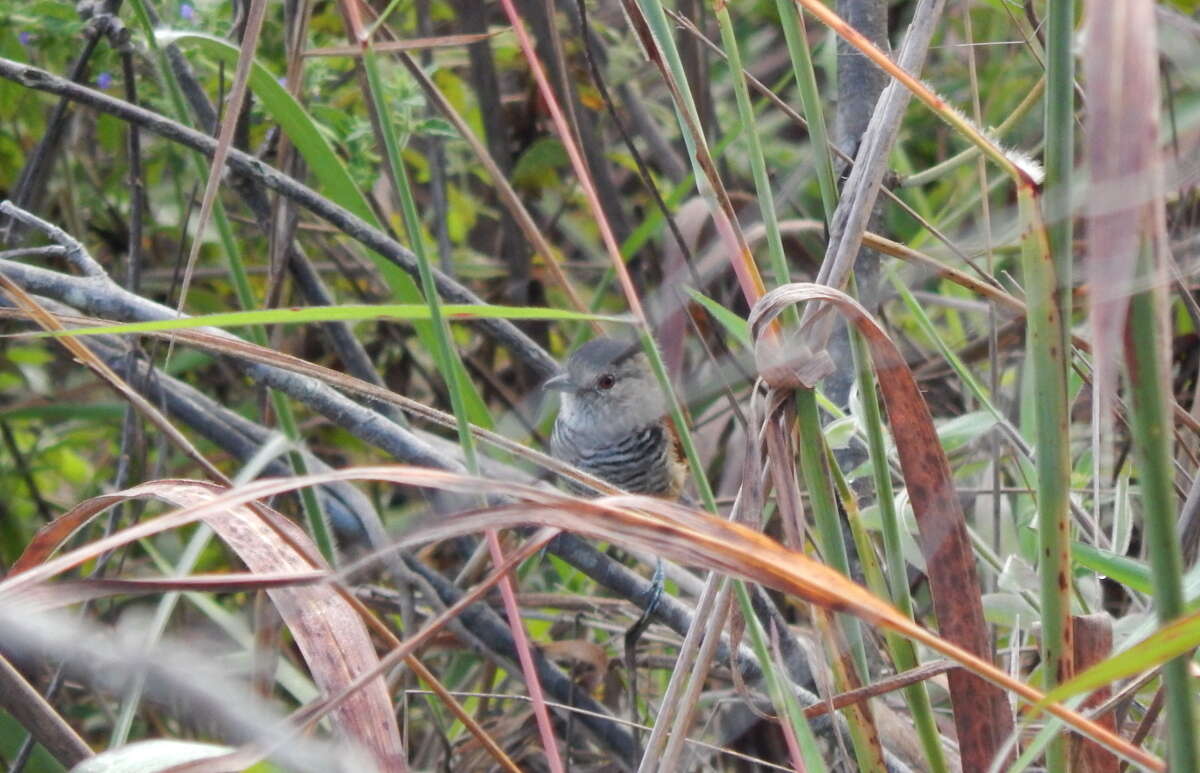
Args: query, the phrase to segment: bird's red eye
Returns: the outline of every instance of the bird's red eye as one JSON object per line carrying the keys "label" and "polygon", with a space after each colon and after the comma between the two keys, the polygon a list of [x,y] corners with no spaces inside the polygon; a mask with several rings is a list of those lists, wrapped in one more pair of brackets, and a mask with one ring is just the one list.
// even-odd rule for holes
{"label": "bird's red eye", "polygon": [[602,390],[607,390],[612,388],[615,383],[615,377],[611,374],[602,374],[597,381],[597,387]]}

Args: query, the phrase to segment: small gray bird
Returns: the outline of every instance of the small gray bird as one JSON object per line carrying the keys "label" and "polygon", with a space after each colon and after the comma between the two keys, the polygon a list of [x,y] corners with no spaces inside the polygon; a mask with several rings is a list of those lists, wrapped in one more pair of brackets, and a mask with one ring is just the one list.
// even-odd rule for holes
{"label": "small gray bird", "polygon": [[554,425],[551,441],[552,455],[631,493],[649,494],[674,499],[679,496],[687,473],[687,466],[675,428],[668,414],[667,404],[647,358],[637,343],[610,338],[598,338],[586,343],[570,356],[563,373],[548,380],[544,388],[562,391],[561,408]]}
{"label": "small gray bird", "polygon": [[[556,457],[629,492],[678,499],[688,470],[676,429],[668,414],[667,403],[647,358],[637,342],[600,338],[587,342],[568,358],[564,372],[546,381],[545,388],[562,391],[562,404],[551,435],[551,452]],[[637,690],[636,645],[661,603],[664,583],[663,561],[658,559],[649,587],[639,602],[644,612],[625,633],[625,661],[628,677],[629,704],[636,720]],[[580,494],[580,487],[567,483]]]}

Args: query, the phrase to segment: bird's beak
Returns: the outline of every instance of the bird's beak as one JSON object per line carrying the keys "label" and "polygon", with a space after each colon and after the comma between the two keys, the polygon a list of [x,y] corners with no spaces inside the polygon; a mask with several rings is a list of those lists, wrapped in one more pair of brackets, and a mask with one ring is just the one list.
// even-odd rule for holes
{"label": "bird's beak", "polygon": [[569,391],[574,389],[574,385],[571,381],[568,372],[563,372],[545,381],[542,388],[547,391]]}

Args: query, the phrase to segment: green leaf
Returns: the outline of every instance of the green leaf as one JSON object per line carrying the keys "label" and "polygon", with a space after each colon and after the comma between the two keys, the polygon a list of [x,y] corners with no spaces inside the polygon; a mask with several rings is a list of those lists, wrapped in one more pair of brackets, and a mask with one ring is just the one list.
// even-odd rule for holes
{"label": "green leaf", "polygon": [[5,353],[8,359],[15,364],[36,366],[45,364],[53,360],[53,355],[43,347],[29,346],[11,346],[6,349]]}
{"label": "green leaf", "polygon": [[686,288],[689,295],[698,303],[711,313],[724,328],[747,348],[752,348],[748,323],[736,314],[714,300],[709,298],[693,288]]}
{"label": "green leaf", "polygon": [[848,447],[851,441],[855,436],[858,428],[855,417],[847,416],[830,422],[824,429],[827,444],[834,449],[840,449]]}
{"label": "green leaf", "polygon": [[558,178],[558,170],[568,164],[569,160],[562,144],[556,139],[545,137],[535,141],[518,159],[512,171],[512,183],[515,187],[536,188],[555,184]]}
{"label": "green leaf", "polygon": [[962,415],[940,423],[937,428],[938,435],[945,449],[949,452],[981,437],[996,425],[996,417],[988,411],[977,411]]}
{"label": "green leaf", "polygon": [[[325,136],[302,106],[263,65],[256,61],[252,65],[249,84],[256,97],[279,124],[319,181],[326,195],[376,228],[382,228],[361,190],[353,180]],[[195,49],[231,68],[236,67],[240,49],[225,40],[201,33],[186,31],[158,30],[155,37],[161,45],[175,44]]]}
{"label": "green leaf", "polygon": [[[290,324],[337,321],[388,320],[430,320],[430,308],[424,304],[394,304],[390,305],[349,305],[277,309],[211,314],[178,319],[162,320],[61,331],[37,333],[37,336],[72,336],[110,334],[127,334],[209,327],[223,328],[265,324]],[[559,320],[599,320],[618,323],[628,321],[623,318],[558,309],[510,306],[449,304],[442,307],[448,321],[467,321],[481,319]]]}
{"label": "green leaf", "polygon": [[413,133],[417,135],[453,139],[458,139],[459,135],[456,128],[448,121],[442,118],[436,117],[430,117],[415,122],[413,129]]}
{"label": "green leaf", "polygon": [[1153,589],[1150,571],[1146,565],[1133,559],[1111,553],[1080,542],[1075,542],[1072,546],[1072,556],[1075,563],[1090,570],[1110,578],[1132,589],[1145,594],[1153,594]]}

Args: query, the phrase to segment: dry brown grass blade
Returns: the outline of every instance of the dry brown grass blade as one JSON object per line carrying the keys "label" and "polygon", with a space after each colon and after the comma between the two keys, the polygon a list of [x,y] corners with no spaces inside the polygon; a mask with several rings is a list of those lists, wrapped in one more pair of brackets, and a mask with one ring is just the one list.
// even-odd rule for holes
{"label": "dry brown grass blade", "polygon": [[[60,341],[75,357],[124,398],[181,450],[215,480],[228,483],[229,479],[193,446],[189,440],[148,401],[81,342],[68,337],[61,337]],[[47,310],[22,288],[5,275],[0,274],[0,287],[27,316],[47,331],[61,331],[65,329],[58,317]]]}
{"label": "dry brown grass blade", "polygon": [[[59,592],[62,583],[47,588],[45,581],[59,572],[93,558],[109,550],[153,534],[193,522],[216,508],[205,506],[189,508],[142,523],[52,561],[49,557],[70,535],[111,506],[141,496],[154,496],[155,483],[117,493],[99,496],[82,503],[41,529],[14,565],[8,579],[0,584],[0,596],[15,597],[25,600]],[[444,702],[446,706],[472,733],[503,769],[514,772],[519,770],[501,747],[415,657],[404,655],[404,661]],[[402,649],[400,642],[384,624],[350,592],[336,584],[331,586],[352,609],[359,613],[377,635],[392,647],[393,653]],[[317,565],[316,552],[309,540],[285,519],[271,518],[262,522],[269,527],[277,527],[276,536],[296,553],[306,555]],[[246,752],[248,766],[263,756],[259,750]],[[354,691],[343,688],[343,700]],[[166,484],[192,482],[188,481],[159,481]],[[329,709],[342,701],[329,701]],[[360,675],[354,681],[368,682]],[[287,522],[290,528],[284,529],[281,522]],[[328,574],[327,569],[321,569],[323,576]],[[252,497],[240,501],[254,502]]]}
{"label": "dry brown grass blade", "polygon": [[[562,496],[560,503],[545,502],[463,515],[420,530],[415,536],[424,539],[442,539],[483,529],[514,526],[533,522],[653,551],[676,562],[694,564],[744,578],[791,594],[830,610],[852,614],[870,624],[886,627],[928,646],[965,667],[975,677],[989,681],[989,690],[1007,689],[1027,701],[1036,701],[1041,692],[1010,677],[991,663],[918,626],[893,607],[834,570],[743,526],[676,505],[648,497],[621,496],[584,501]],[[1152,770],[1165,770],[1162,760],[1134,746],[1107,729],[1059,704],[1049,711],[1077,731],[1118,754]]]}
{"label": "dry brown grass blade", "polygon": [[200,208],[178,298],[177,311],[182,312],[186,302],[187,293],[206,229],[225,169],[225,162],[233,143],[235,130],[239,121],[267,5],[266,0],[251,0],[247,12],[241,48],[224,116],[222,120]]}
{"label": "dry brown grass blade", "polygon": [[811,719],[852,704],[902,689],[915,683],[929,679],[944,673],[959,666],[943,660],[924,664],[915,668],[899,673],[855,690],[830,697],[828,701],[813,705],[805,709],[805,716]]}
{"label": "dry brown grass blade", "polygon": [[1086,253],[1097,396],[1103,416],[1111,416],[1121,344],[1130,296],[1139,289],[1132,286],[1141,242],[1153,229],[1152,201],[1159,195],[1162,169],[1158,167],[1158,54],[1154,39],[1155,12],[1153,2],[1087,2],[1087,44],[1083,51],[1087,104],[1087,130],[1084,134],[1083,153],[1088,167]]}
{"label": "dry brown grass blade", "polygon": [[[375,42],[371,45],[378,52],[388,52],[407,51],[464,46],[483,41],[503,33],[506,30],[494,30],[487,33],[450,35],[420,38],[410,38],[392,41]],[[303,57],[359,57],[363,54],[361,46],[337,46],[305,50],[302,54]]]}
{"label": "dry brown grass blade", "polygon": [[[481,490],[519,500],[517,504],[469,512],[449,518],[440,517],[396,544],[395,548],[482,531],[536,524],[567,530],[655,552],[680,563],[700,565],[772,587],[834,611],[855,615],[869,624],[885,626],[931,648],[986,679],[1034,704],[1044,698],[1039,691],[1018,681],[981,658],[920,627],[886,602],[832,569],[743,526],[665,500],[629,495],[586,500],[550,490],[430,469],[397,465],[355,468],[285,479],[263,479],[136,525],[91,546],[78,549],[0,582],[0,595],[44,581],[102,551],[208,515],[303,487],[341,480],[370,480],[478,494]],[[1057,703],[1046,708],[1071,727],[1122,756],[1153,770],[1165,770],[1161,760],[1121,739],[1094,722]],[[379,671],[406,654],[421,639],[411,636],[400,650],[389,653],[375,668]],[[191,485],[186,481],[168,481],[130,489],[150,495],[162,485]],[[511,556],[499,575],[541,543],[537,540]],[[471,594],[445,614],[452,614],[475,597]]]}
{"label": "dry brown grass blade", "polygon": [[[115,503],[138,496],[154,497],[173,506],[192,509],[235,551],[251,572],[272,576],[278,574],[311,575],[316,564],[319,577],[328,573],[304,532],[281,514],[264,506],[223,506],[215,502],[226,489],[218,485],[195,481],[160,481],[142,485],[118,495],[109,495],[86,502],[40,532],[13,568],[19,573],[5,582],[38,574],[38,566],[57,546],[77,528]],[[379,662],[369,635],[355,609],[326,583],[294,587],[274,587],[266,590],[293,636],[318,686],[326,693],[334,693]],[[338,707],[334,715],[334,727],[369,753],[381,771],[406,770],[405,757],[387,686],[381,677],[371,682]],[[301,552],[279,536],[286,532],[292,544],[309,547]],[[19,585],[7,595],[22,597]],[[27,592],[42,586],[23,584]]]}
{"label": "dry brown grass blade", "polygon": [[118,578],[98,578],[36,586],[24,593],[14,595],[13,602],[37,611],[45,610],[116,595],[135,595],[178,591],[213,592],[226,593],[240,591],[254,591],[299,585],[308,585],[328,579],[329,573],[323,570],[295,571],[265,573],[237,572],[176,577]]}
{"label": "dry brown grass blade", "polygon": [[12,565],[5,582],[0,584],[0,593],[3,593],[5,583],[11,579],[44,564],[51,554],[75,532],[104,510],[130,499],[126,492],[96,496],[78,505],[41,528],[27,545],[21,555]]}
{"label": "dry brown grass blade", "polygon": [[[906,486],[918,524],[938,625],[944,637],[990,664],[992,653],[972,547],[948,462],[919,388],[901,353],[865,309],[846,294],[820,284],[792,284],[771,291],[751,312],[750,323],[760,347],[778,346],[760,335],[774,317],[793,304],[809,301],[823,301],[833,304],[863,335],[870,350],[877,379],[883,395]],[[964,747],[964,759],[988,759],[1001,747],[1014,725],[1004,692],[968,671],[956,670],[948,676],[960,746]]]}
{"label": "dry brown grass blade", "polygon": [[17,720],[63,767],[70,768],[95,754],[87,744],[49,703],[40,691],[32,686],[26,679],[4,656],[0,654],[0,708]]}
{"label": "dry brown grass blade", "polygon": [[[519,773],[519,769],[488,734],[465,711],[450,692],[443,687],[411,654],[468,606],[474,603],[520,564],[545,547],[558,532],[554,530],[545,530],[519,549],[509,554],[502,565],[496,568],[488,577],[425,625],[420,631],[399,642],[385,629],[375,628],[392,643],[392,648],[373,669],[361,674],[352,682],[333,695],[303,708],[293,714],[293,726],[305,730],[327,713],[338,706],[367,683],[403,661],[412,667],[419,676],[428,682],[435,692],[483,744],[504,769],[514,773]],[[266,757],[262,750],[251,746],[236,751],[222,760],[237,760],[236,769],[244,768]]]}

